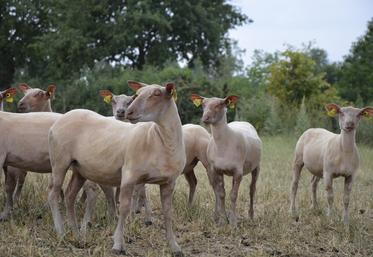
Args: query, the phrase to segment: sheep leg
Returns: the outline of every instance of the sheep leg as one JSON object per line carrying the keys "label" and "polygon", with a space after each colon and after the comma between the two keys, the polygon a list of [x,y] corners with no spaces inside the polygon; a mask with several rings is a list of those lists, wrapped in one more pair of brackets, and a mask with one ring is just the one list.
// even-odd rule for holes
{"label": "sheep leg", "polygon": [[344,193],[343,200],[344,206],[343,221],[345,225],[349,224],[349,215],[348,211],[350,198],[350,194],[352,189],[352,186],[354,179],[353,175],[352,175],[345,178],[344,189]]}
{"label": "sheep leg", "polygon": [[193,167],[191,167],[184,171],[184,175],[189,185],[189,195],[188,206],[191,207],[193,203],[195,192],[196,191],[197,179],[195,175]]}
{"label": "sheep leg", "polygon": [[67,216],[68,223],[72,230],[75,237],[75,238],[79,239],[79,232],[75,209],[75,203],[76,197],[78,193],[82,187],[86,179],[79,174],[78,171],[74,170],[72,176],[72,177],[67,188],[65,192],[65,201]]}
{"label": "sheep leg", "polygon": [[[98,193],[97,187],[95,183],[88,181],[84,184],[83,189],[83,193],[85,195],[85,199],[86,207],[83,219],[81,225],[81,235],[85,238],[87,230],[88,225],[89,226],[90,222],[92,219],[92,215],[94,211],[96,204]],[[82,196],[81,201],[83,197],[83,195],[82,194]],[[93,185],[95,186],[90,186]]]}
{"label": "sheep leg", "polygon": [[145,185],[142,185],[140,189],[140,194],[143,199],[145,211],[145,225],[150,226],[148,225],[152,225],[152,216],[151,218],[152,210],[149,201],[146,194],[146,189]]}
{"label": "sheep leg", "polygon": [[115,219],[117,211],[116,206],[114,191],[114,188],[112,187],[99,184],[100,187],[104,193],[105,196],[108,204],[108,213],[110,217],[110,218]]}
{"label": "sheep leg", "polygon": [[294,216],[296,215],[296,211],[295,202],[298,186],[299,181],[300,177],[301,171],[304,165],[304,163],[300,163],[295,160],[294,162],[293,169],[293,176],[291,190],[291,196],[290,203],[291,201],[289,212],[291,212]]}
{"label": "sheep leg", "polygon": [[222,173],[218,173],[214,171],[212,173],[212,185],[214,190],[216,203],[215,204],[215,220],[218,225],[223,225],[225,222],[226,216],[227,218],[225,207],[225,193],[224,182],[224,178]]}
{"label": "sheep leg", "polygon": [[[20,197],[27,173],[27,171],[21,169],[17,169],[18,170],[17,173],[17,183],[15,191],[13,195],[13,201],[14,203],[18,203]],[[16,169],[16,168],[12,167],[12,169]]]}
{"label": "sheep leg", "polygon": [[236,206],[238,193],[240,184],[242,180],[242,170],[241,172],[237,172],[233,175],[232,182],[232,188],[230,193],[231,205],[231,210],[229,216],[229,223],[234,227],[238,226],[237,225]]}
{"label": "sheep leg", "polygon": [[333,184],[332,175],[329,173],[325,171],[323,175],[325,187],[326,193],[328,207],[327,205],[327,216],[331,216],[333,204],[334,199],[333,190]]}
{"label": "sheep leg", "polygon": [[313,176],[311,180],[311,192],[312,192],[311,196],[312,208],[315,209],[317,208],[317,189],[318,183],[320,180],[320,178],[316,176]]}
{"label": "sheep leg", "polygon": [[49,191],[48,200],[52,213],[55,228],[57,232],[58,236],[62,237],[64,232],[62,215],[59,209],[59,197],[62,189],[62,185],[67,172],[67,170],[69,166],[69,164],[65,165],[66,166],[58,165],[53,165],[52,163],[52,172],[49,187]]}
{"label": "sheep leg", "polygon": [[176,241],[174,233],[172,227],[172,197],[175,185],[175,181],[173,181],[167,184],[160,185],[160,191],[162,207],[164,217],[164,221],[166,230],[166,237],[168,241],[170,247],[173,254],[173,256],[183,256],[183,254],[180,247]]}
{"label": "sheep leg", "polygon": [[115,198],[116,204],[120,205],[119,204],[119,200],[120,192],[120,187],[116,187],[115,194]]}
{"label": "sheep leg", "polygon": [[133,183],[129,183],[122,177],[122,181],[120,189],[119,202],[119,214],[118,223],[113,237],[114,241],[113,248],[112,246],[112,251],[117,254],[126,254],[126,252],[123,235],[125,221],[131,209],[131,203],[134,189],[134,185]]}
{"label": "sheep leg", "polygon": [[141,213],[141,208],[144,207],[144,209],[146,204],[147,198],[146,200],[145,185],[143,184],[141,185],[139,185],[138,194],[137,207],[136,205],[135,212],[137,213]]}
{"label": "sheep leg", "polygon": [[256,185],[257,181],[260,171],[260,167],[258,167],[252,171],[251,174],[252,178],[250,186],[250,201],[249,216],[252,220],[254,216],[254,199],[256,191]]}
{"label": "sheep leg", "polygon": [[6,197],[4,210],[0,215],[0,221],[5,221],[8,219],[12,212],[13,208],[13,193],[16,186],[16,174],[13,173],[8,171],[8,167],[4,166],[3,169],[4,169],[5,179],[5,185]]}
{"label": "sheep leg", "polygon": [[[131,216],[131,218],[134,219],[135,215],[136,211],[137,213],[138,204],[140,196],[140,189],[139,185],[135,185],[134,188],[132,196],[131,207],[131,212],[130,210]],[[139,211],[140,213],[140,210]]]}

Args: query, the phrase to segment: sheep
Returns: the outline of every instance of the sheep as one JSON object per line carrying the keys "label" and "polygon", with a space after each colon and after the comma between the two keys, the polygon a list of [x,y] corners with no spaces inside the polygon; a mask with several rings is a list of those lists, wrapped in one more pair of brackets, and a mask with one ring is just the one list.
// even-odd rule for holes
{"label": "sheep", "polygon": [[[22,113],[31,112],[52,112],[50,99],[54,94],[56,89],[55,85],[49,85],[46,91],[39,88],[31,88],[27,83],[22,83],[17,86],[20,91],[24,93],[24,97],[21,98],[17,105],[17,111]],[[26,177],[28,171],[10,166],[9,166],[7,170],[8,182],[7,184],[10,190],[15,187],[13,195],[13,202],[17,203],[19,199]]]}
{"label": "sheep", "polygon": [[209,171],[209,166],[206,153],[207,149],[210,139],[210,135],[205,128],[199,125],[193,124],[186,124],[182,126],[186,156],[186,164],[183,170],[183,174],[187,181],[189,186],[189,193],[188,204],[190,208],[193,203],[197,182],[197,179],[194,172],[194,168],[197,164],[199,160],[205,168],[208,173]]}
{"label": "sheep", "polygon": [[5,100],[7,102],[13,102],[13,97],[17,92],[18,91],[14,88],[9,88],[3,91],[0,91],[0,111],[3,111],[3,100]]}
{"label": "sheep", "polygon": [[180,118],[173,97],[175,86],[172,82],[163,87],[156,85],[147,85],[129,80],[128,86],[137,92],[133,101],[127,109],[126,117],[132,124],[116,121],[87,110],[74,110],[67,113],[58,120],[51,128],[49,134],[49,146],[52,168],[52,182],[48,198],[52,213],[55,228],[59,236],[63,235],[63,221],[58,205],[58,194],[64,180],[68,167],[72,166],[74,171],[65,194],[68,223],[72,229],[74,236],[78,237],[78,232],[75,214],[74,202],[76,195],[86,179],[113,186],[120,186],[119,220],[113,237],[114,241],[112,250],[116,253],[121,254],[126,252],[123,237],[124,222],[130,211],[131,199],[135,185],[146,183],[159,184],[167,239],[173,255],[182,256],[181,247],[177,244],[172,227],[172,196],[176,179],[181,173],[185,165],[185,152]]}
{"label": "sheep", "polygon": [[305,131],[300,137],[296,145],[293,164],[293,176],[291,188],[290,203],[290,212],[297,218],[295,200],[301,171],[304,166],[313,174],[311,184],[312,194],[312,205],[315,209],[317,205],[316,192],[318,183],[321,178],[323,179],[326,192],[327,204],[327,216],[331,216],[333,201],[333,179],[342,176],[345,178],[343,203],[344,203],[343,219],[344,224],[349,224],[349,215],[348,211],[350,195],[352,189],[352,185],[356,177],[359,164],[359,155],[355,140],[356,129],[359,123],[360,119],[364,116],[368,117],[373,115],[373,107],[366,107],[361,109],[352,107],[340,107],[335,104],[331,103],[324,106],[330,116],[337,116],[339,121],[339,126],[341,130],[340,134],[336,134],[321,128],[312,128]]}
{"label": "sheep", "polygon": [[207,157],[211,171],[208,173],[210,183],[214,190],[216,200],[215,209],[215,220],[220,225],[224,224],[226,219],[225,202],[224,175],[232,176],[232,189],[230,194],[231,202],[231,210],[228,217],[229,222],[233,227],[237,226],[236,207],[236,202],[239,188],[243,175],[251,173],[252,178],[250,188],[250,202],[249,215],[252,219],[254,215],[254,197],[256,189],[256,183],[260,170],[260,164],[262,143],[254,127],[249,122],[233,122],[227,123],[226,112],[228,107],[234,108],[238,98],[237,96],[229,96],[223,99],[219,98],[206,98],[195,94],[191,94],[190,99],[197,107],[202,105],[203,109],[203,115],[201,120],[206,124],[210,125],[212,135],[207,148]]}
{"label": "sheep", "polygon": [[[132,101],[132,96],[128,96],[124,94],[118,95],[113,94],[110,90],[100,90],[100,96],[102,96],[105,102],[112,105],[113,114],[115,119],[122,121],[129,121],[125,119],[125,112]],[[152,211],[149,202],[146,196],[145,184],[142,186],[137,186],[134,191],[134,196],[132,200],[132,208],[131,206],[132,213],[139,213],[142,206],[144,206],[145,210],[145,225],[150,226],[152,223],[151,213]],[[116,202],[119,203],[120,188],[118,187],[116,191]]]}
{"label": "sheep", "polygon": [[[61,114],[56,113],[52,113],[50,99],[53,95],[55,91],[55,85],[50,85],[46,91],[38,88],[30,88],[27,84],[23,83],[17,87],[25,94],[18,104],[18,110],[22,112],[38,112],[31,115],[31,113],[18,114],[6,113],[0,116],[1,123],[0,126],[0,131],[7,131],[7,138],[0,138],[0,167],[4,166],[5,180],[6,202],[4,210],[0,215],[0,221],[7,220],[12,211],[14,202],[17,202],[28,170],[40,173],[47,173],[51,172],[48,149],[48,131],[50,127]],[[114,216],[115,210],[115,206],[113,193],[110,187],[101,186],[109,203],[109,213]],[[18,157],[19,162],[16,162]]]}
{"label": "sheep", "polygon": [[[211,135],[201,126],[193,124],[186,124],[182,126],[186,156],[186,164],[184,168],[183,173],[189,185],[189,198],[188,203],[190,207],[192,205],[196,188],[197,182],[194,172],[194,168],[197,164],[199,160],[208,171],[208,164],[206,154],[207,146]],[[105,102],[112,105],[113,113],[114,117],[119,120],[126,121],[122,115],[125,111],[130,103],[131,97],[123,94],[121,95],[114,95],[110,90],[100,90],[100,94],[103,98]],[[145,192],[145,187],[141,187],[134,193],[133,204],[133,210],[139,213],[139,207],[144,205],[145,209],[145,224],[148,225],[152,224],[151,217],[151,208]]]}

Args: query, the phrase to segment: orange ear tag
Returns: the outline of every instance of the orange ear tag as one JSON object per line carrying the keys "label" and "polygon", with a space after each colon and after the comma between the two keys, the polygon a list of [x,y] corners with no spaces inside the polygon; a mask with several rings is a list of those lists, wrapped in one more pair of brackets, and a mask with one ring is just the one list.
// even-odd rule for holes
{"label": "orange ear tag", "polygon": [[109,105],[111,103],[112,95],[107,95],[105,96],[104,97],[104,102],[108,103]]}
{"label": "orange ear tag", "polygon": [[9,103],[12,103],[14,99],[13,100],[13,96],[9,93],[7,93],[5,97],[5,101]]}
{"label": "orange ear tag", "polygon": [[196,98],[193,100],[193,104],[197,107],[199,107],[202,103],[202,99],[198,98]]}

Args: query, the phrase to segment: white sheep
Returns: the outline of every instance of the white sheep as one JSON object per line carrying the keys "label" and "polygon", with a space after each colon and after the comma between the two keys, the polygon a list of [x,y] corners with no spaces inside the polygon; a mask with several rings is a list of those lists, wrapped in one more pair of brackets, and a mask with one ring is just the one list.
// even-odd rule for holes
{"label": "white sheep", "polygon": [[349,221],[348,207],[352,185],[355,179],[359,165],[359,155],[355,140],[356,129],[362,116],[373,116],[373,107],[367,107],[362,109],[350,107],[344,107],[342,108],[335,104],[327,104],[325,107],[329,115],[338,117],[339,121],[339,126],[341,130],[341,134],[336,134],[321,128],[312,128],[305,131],[298,140],[295,150],[293,166],[293,179],[291,188],[290,207],[290,212],[296,216],[295,200],[297,191],[300,174],[303,167],[306,167],[313,175],[311,186],[312,190],[312,204],[314,208],[317,205],[316,196],[317,185],[320,179],[323,178],[328,205],[327,210],[327,216],[331,214],[333,202],[333,179],[342,176],[345,178],[344,193],[343,201],[344,205],[343,220],[346,225]]}
{"label": "white sheep", "polygon": [[231,211],[228,217],[230,223],[233,227],[237,225],[236,208],[237,197],[239,188],[243,175],[251,173],[252,179],[250,187],[250,201],[249,216],[253,219],[254,211],[254,197],[256,189],[256,183],[260,169],[261,147],[261,141],[254,127],[249,122],[235,122],[227,123],[226,113],[227,107],[234,107],[238,98],[237,96],[229,96],[223,99],[219,98],[205,98],[196,94],[192,94],[189,99],[197,106],[202,105],[203,111],[202,122],[210,125],[212,137],[209,142],[207,150],[207,157],[211,171],[212,172],[208,172],[211,185],[213,187],[216,199],[215,214],[216,221],[220,224],[224,223],[226,217],[225,202],[224,175],[232,176],[232,189],[230,194],[231,202]]}
{"label": "white sheep", "polygon": [[181,256],[182,252],[176,241],[172,228],[172,197],[176,179],[181,173],[185,165],[185,152],[181,124],[176,105],[173,99],[175,88],[174,83],[169,83],[164,87],[153,85],[146,86],[137,82],[129,81],[129,86],[137,92],[135,98],[129,107],[126,116],[133,124],[113,120],[87,110],[74,110],[67,113],[58,120],[52,127],[49,134],[49,148],[52,166],[52,183],[49,195],[49,201],[56,230],[59,236],[63,235],[63,221],[58,205],[58,195],[63,183],[68,167],[72,167],[74,172],[65,194],[68,222],[72,229],[75,236],[79,234],[76,221],[74,204],[77,193],[86,179],[113,186],[120,186],[120,200],[118,224],[113,237],[114,241],[113,251],[117,253],[125,253],[123,234],[124,222],[130,211],[131,200],[134,188],[137,184],[150,183],[160,185],[161,199],[164,216],[167,239],[171,249],[175,255]]}
{"label": "white sheep", "polygon": [[[38,88],[30,88],[27,84],[23,83],[17,87],[24,93],[24,97],[18,102],[18,110],[21,112],[35,112],[33,113],[25,113],[21,114],[13,113],[0,113],[0,131],[6,131],[7,137],[0,137],[0,165],[4,165],[6,198],[4,211],[0,215],[0,220],[7,220],[12,211],[13,207],[13,203],[17,201],[21,192],[24,181],[28,171],[40,173],[47,173],[51,172],[48,148],[48,133],[49,129],[56,119],[63,115],[56,113],[52,113],[50,99],[54,95],[55,89],[55,85],[50,85],[46,91]],[[112,217],[115,213],[115,207],[114,196],[110,187],[100,185],[105,194],[109,204],[109,212]]]}

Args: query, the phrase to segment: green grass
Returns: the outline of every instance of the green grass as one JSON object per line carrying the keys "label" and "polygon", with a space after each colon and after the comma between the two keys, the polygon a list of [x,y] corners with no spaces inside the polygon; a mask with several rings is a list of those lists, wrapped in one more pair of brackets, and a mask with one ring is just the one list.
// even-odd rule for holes
{"label": "green grass", "polygon": [[[180,245],[187,256],[353,256],[373,256],[373,178],[372,174],[373,160],[373,149],[360,146],[362,164],[356,181],[353,188],[350,207],[350,225],[347,229],[341,221],[343,182],[342,178],[334,180],[335,202],[335,212],[331,220],[327,218],[324,211],[326,206],[322,182],[318,190],[319,210],[310,210],[310,183],[311,177],[308,171],[303,169],[297,199],[300,217],[299,222],[292,219],[288,213],[289,203],[289,191],[291,180],[291,164],[295,142],[295,138],[285,137],[263,137],[263,156],[257,188],[256,208],[255,219],[252,221],[247,218],[250,175],[245,177],[242,182],[238,201],[239,227],[233,230],[230,226],[216,227],[213,221],[214,196],[202,166],[197,167],[198,182],[195,205],[190,210],[187,206],[188,187],[183,176],[178,179],[174,200],[174,229]],[[116,224],[106,218],[106,204],[101,194],[92,228],[88,229],[88,237],[85,245],[79,245],[73,238],[69,230],[63,240],[59,241],[54,230],[49,208],[44,207],[47,197],[47,175],[29,174],[20,202],[14,212],[12,220],[0,224],[0,256],[111,256],[112,236]],[[159,198],[158,186],[148,186],[153,212],[154,224],[148,228],[143,224],[144,214],[138,215],[126,225],[126,237],[132,239],[133,243],[127,244],[129,256],[169,256],[170,252],[166,243]],[[226,177],[226,188],[228,197],[232,179]],[[4,194],[0,193],[0,204],[4,203]],[[82,209],[79,205],[79,220],[82,216]],[[1,175],[1,185],[5,177]]]}

